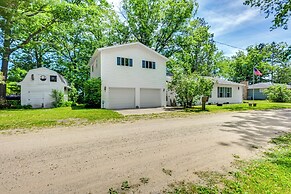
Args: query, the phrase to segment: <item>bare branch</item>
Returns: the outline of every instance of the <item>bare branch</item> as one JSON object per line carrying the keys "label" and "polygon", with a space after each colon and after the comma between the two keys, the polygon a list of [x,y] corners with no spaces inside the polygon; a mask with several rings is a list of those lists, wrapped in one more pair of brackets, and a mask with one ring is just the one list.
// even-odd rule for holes
{"label": "bare branch", "polygon": [[53,19],[45,25],[41,27],[37,30],[29,35],[24,41],[14,48],[11,49],[11,53],[17,50],[18,49],[22,48],[29,43],[32,39],[43,31],[45,30],[57,21],[57,19],[55,18]]}

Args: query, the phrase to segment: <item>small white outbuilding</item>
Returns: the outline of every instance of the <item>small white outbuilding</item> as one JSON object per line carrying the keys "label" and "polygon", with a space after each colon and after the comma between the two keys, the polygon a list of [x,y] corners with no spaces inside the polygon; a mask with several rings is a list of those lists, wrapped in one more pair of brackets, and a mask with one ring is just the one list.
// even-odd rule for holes
{"label": "small white outbuilding", "polygon": [[64,100],[67,101],[68,99],[68,87],[69,89],[68,83],[64,77],[56,72],[44,67],[40,67],[42,68],[38,68],[30,70],[25,77],[19,84],[21,87],[21,105],[30,105],[34,108],[49,108],[53,107],[53,99],[51,96],[52,90],[56,90],[60,91],[64,93]]}

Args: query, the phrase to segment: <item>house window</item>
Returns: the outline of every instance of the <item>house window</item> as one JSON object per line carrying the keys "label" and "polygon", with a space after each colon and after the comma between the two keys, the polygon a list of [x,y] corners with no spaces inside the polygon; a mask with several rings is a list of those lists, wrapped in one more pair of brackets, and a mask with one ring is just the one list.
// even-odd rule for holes
{"label": "house window", "polygon": [[31,80],[34,80],[34,74],[31,74]]}
{"label": "house window", "polygon": [[94,65],[92,65],[91,68],[91,72],[94,72]]}
{"label": "house window", "polygon": [[142,68],[152,69],[156,69],[156,63],[151,61],[142,60]]}
{"label": "house window", "polygon": [[50,82],[57,82],[57,76],[51,75],[50,78]]}
{"label": "house window", "polygon": [[46,79],[47,79],[45,75],[41,75],[40,78],[41,81],[46,81]]}
{"label": "house window", "polygon": [[133,59],[129,58],[117,57],[117,65],[121,66],[125,66],[132,67],[133,65]]}
{"label": "house window", "polygon": [[220,98],[231,98],[232,96],[232,88],[230,87],[218,87],[218,93],[217,97]]}

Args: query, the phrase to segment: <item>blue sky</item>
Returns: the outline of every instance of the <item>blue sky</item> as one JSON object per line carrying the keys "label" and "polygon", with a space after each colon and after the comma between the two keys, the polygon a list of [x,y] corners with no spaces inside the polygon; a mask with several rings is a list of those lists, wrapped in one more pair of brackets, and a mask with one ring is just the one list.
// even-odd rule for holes
{"label": "blue sky", "polygon": [[[246,48],[247,46],[262,43],[268,43],[273,41],[278,42],[286,42],[291,45],[291,38],[290,33],[291,25],[289,21],[289,30],[277,29],[270,31],[271,19],[265,19],[265,14],[260,12],[260,10],[256,8],[251,8],[248,6],[243,5],[244,0],[198,0],[199,6],[197,16],[205,18],[205,19],[211,27],[210,31],[214,33],[214,40],[241,48]],[[221,51],[222,49],[226,55],[229,56],[233,55],[238,49],[218,44],[217,45]],[[118,10],[121,0],[107,0],[114,5],[116,10]]]}

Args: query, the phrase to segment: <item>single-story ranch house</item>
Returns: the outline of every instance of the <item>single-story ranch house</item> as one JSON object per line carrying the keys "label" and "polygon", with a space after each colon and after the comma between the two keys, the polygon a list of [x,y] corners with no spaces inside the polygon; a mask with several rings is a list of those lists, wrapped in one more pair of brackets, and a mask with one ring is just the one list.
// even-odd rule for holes
{"label": "single-story ranch house", "polygon": [[[270,82],[266,82],[264,83],[259,83],[251,85],[248,86],[248,99],[251,100],[253,99],[253,91],[254,93],[254,99],[257,100],[266,100],[267,98],[267,97],[264,93],[263,91],[266,89],[267,89],[272,86],[276,84]],[[288,87],[286,88],[291,89],[291,86],[289,85],[286,86]]]}
{"label": "single-story ranch house", "polygon": [[208,103],[215,104],[219,103],[220,104],[226,103],[235,104],[243,103],[243,90],[244,84],[237,83],[235,82],[229,81],[219,78],[211,78],[214,80],[214,84],[212,92],[210,97],[209,98]]}
{"label": "single-story ranch house", "polygon": [[[235,104],[242,103],[243,101],[243,89],[244,85],[242,84],[237,83],[229,81],[219,78],[215,77],[215,78],[208,77],[208,78],[213,79],[214,83],[213,89],[212,90],[211,95],[208,100],[209,105],[210,104]],[[170,106],[177,104],[175,95],[176,96],[175,92],[171,91],[167,91],[167,105]],[[167,79],[167,83],[171,81],[171,79],[168,75]],[[202,102],[197,102],[200,103]]]}
{"label": "single-story ranch house", "polygon": [[68,97],[68,87],[69,89],[68,83],[65,78],[56,72],[46,68],[42,67],[41,68],[33,69],[29,71],[23,80],[19,84],[21,87],[21,105],[30,105],[34,108],[49,108],[53,107],[53,99],[51,96],[53,89],[63,92],[65,101],[67,101]]}
{"label": "single-story ranch house", "polygon": [[162,107],[166,106],[166,63],[168,59],[155,51],[138,42],[132,43],[102,48],[97,49],[89,61],[90,71],[90,78],[101,78],[102,87],[101,88],[101,108],[112,109],[137,108],[158,107]]}

